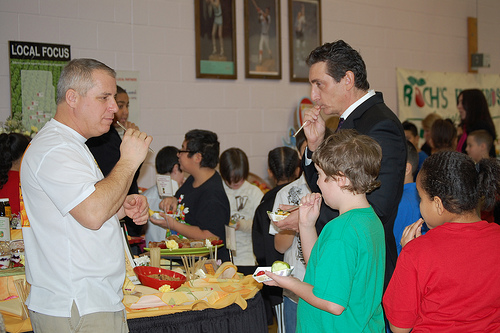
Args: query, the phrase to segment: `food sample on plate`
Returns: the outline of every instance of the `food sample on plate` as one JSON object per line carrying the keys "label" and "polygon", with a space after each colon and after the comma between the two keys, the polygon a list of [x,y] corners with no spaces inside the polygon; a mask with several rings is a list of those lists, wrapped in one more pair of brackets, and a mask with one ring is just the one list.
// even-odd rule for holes
{"label": "food sample on plate", "polygon": [[148,277],[161,280],[164,281],[178,281],[182,280],[178,277],[175,277],[164,274],[151,274],[146,276],[148,276]]}
{"label": "food sample on plate", "polygon": [[282,261],[275,261],[271,267],[258,267],[254,273],[253,277],[256,281],[261,283],[265,282],[273,280],[265,274],[266,271],[282,276],[290,276],[294,268],[287,263]]}
{"label": "food sample on plate", "polygon": [[167,216],[172,216],[170,217],[176,218],[180,216],[173,211],[170,210],[165,213]]}
{"label": "food sample on plate", "polygon": [[148,243],[148,247],[151,248],[159,247],[161,249],[165,249],[167,248],[166,243],[165,241],[161,242],[155,242],[151,241]]}
{"label": "food sample on plate", "polygon": [[290,212],[279,209],[275,212],[273,212],[267,211],[268,217],[269,217],[271,221],[278,221],[282,220],[287,217],[290,213]]}
{"label": "food sample on plate", "polygon": [[134,271],[142,285],[156,289],[158,289],[162,286],[166,284],[170,285],[171,288],[175,290],[179,287],[186,281],[186,277],[184,275],[174,271],[169,270],[156,267],[148,266],[138,266],[134,268]]}
{"label": "food sample on plate", "polygon": [[[162,212],[158,211],[154,211],[151,209],[149,209],[149,216],[155,219],[165,219],[164,217],[159,214]],[[175,219],[176,218],[180,216],[175,213],[175,212],[171,211],[168,211],[164,214],[171,217]]]}
{"label": "food sample on plate", "polygon": [[290,269],[290,265],[287,263],[286,262],[277,260],[277,261],[274,262],[271,267],[271,272],[276,273],[276,272],[288,269]]}
{"label": "food sample on plate", "polygon": [[178,249],[179,247],[178,243],[174,240],[166,240],[165,242],[167,249]]}
{"label": "food sample on plate", "polygon": [[201,240],[195,240],[190,242],[190,247],[193,248],[200,248],[204,247],[204,242]]}
{"label": "food sample on plate", "polygon": [[178,235],[172,235],[168,237],[164,242],[154,242],[150,241],[148,245],[149,248],[153,248],[158,247],[162,249],[168,249],[175,250],[173,249],[192,248],[201,248],[206,247],[207,240],[212,246],[215,246],[223,244],[223,241],[217,237],[211,237],[207,239],[203,240],[197,239],[191,239],[183,237],[179,237]]}

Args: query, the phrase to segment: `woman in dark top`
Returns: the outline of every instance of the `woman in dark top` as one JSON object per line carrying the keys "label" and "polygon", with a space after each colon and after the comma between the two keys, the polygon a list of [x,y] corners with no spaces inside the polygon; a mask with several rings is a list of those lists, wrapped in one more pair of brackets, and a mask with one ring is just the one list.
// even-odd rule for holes
{"label": "woman in dark top", "polygon": [[[281,188],[298,177],[300,161],[297,151],[289,147],[279,147],[270,151],[268,155],[268,171],[269,177],[277,185],[265,194],[255,212],[252,228],[252,235],[253,251],[259,266],[271,266],[274,261],[279,260],[283,260],[283,255],[276,250],[274,246],[274,235],[269,234],[269,227],[270,221],[266,211],[272,211],[276,195]],[[271,325],[273,321],[272,307],[282,303],[282,288],[263,285],[262,294],[264,300],[268,325]]]}
{"label": "woman in dark top", "polygon": [[[457,98],[457,107],[460,114],[461,122],[459,125],[459,133],[461,129],[461,134],[458,139],[457,150],[465,153],[467,135],[473,131],[482,129],[487,130],[494,139],[496,139],[496,131],[489,109],[487,101],[482,91],[478,89],[468,89],[462,91]],[[494,145],[490,150],[490,157],[496,157],[495,149]]]}

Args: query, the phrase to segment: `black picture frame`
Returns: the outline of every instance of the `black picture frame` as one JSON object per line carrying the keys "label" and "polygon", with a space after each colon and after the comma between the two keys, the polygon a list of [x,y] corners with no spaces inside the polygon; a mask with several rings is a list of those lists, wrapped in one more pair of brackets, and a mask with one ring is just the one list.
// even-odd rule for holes
{"label": "black picture frame", "polygon": [[245,78],[273,79],[282,79],[281,45],[281,27],[280,0],[244,0],[245,34]]}
{"label": "black picture frame", "polygon": [[290,66],[290,82],[308,82],[309,69],[305,62],[310,51],[321,45],[321,0],[288,0],[289,24],[289,44]]}
{"label": "black picture frame", "polygon": [[235,12],[235,0],[195,0],[195,21],[196,73],[196,78],[227,79],[237,79],[236,35]]}

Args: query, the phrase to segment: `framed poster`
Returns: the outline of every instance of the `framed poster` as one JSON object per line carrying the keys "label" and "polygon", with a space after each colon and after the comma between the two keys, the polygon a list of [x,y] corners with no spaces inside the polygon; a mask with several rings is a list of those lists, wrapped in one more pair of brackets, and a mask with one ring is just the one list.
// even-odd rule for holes
{"label": "framed poster", "polygon": [[288,0],[289,14],[289,43],[290,65],[290,81],[295,82],[308,82],[309,69],[305,61],[310,52],[315,48],[321,45],[321,5],[320,0]]}
{"label": "framed poster", "polygon": [[247,78],[281,79],[281,39],[280,0],[244,0],[245,14],[245,73]]}
{"label": "framed poster", "polygon": [[236,52],[235,0],[195,0],[195,23],[196,73],[196,78],[237,79]]}

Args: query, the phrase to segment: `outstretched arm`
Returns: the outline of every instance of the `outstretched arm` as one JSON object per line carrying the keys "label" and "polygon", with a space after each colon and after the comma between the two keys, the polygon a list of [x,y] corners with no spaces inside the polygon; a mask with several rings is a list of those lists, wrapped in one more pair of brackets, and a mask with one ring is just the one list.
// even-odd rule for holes
{"label": "outstretched arm", "polygon": [[303,282],[298,279],[294,277],[287,276],[287,277],[274,274],[270,272],[266,272],[266,275],[272,278],[272,281],[265,282],[265,285],[276,286],[290,290],[311,305],[322,310],[326,311],[335,315],[340,315],[346,309],[340,305],[320,298],[315,296],[313,292],[313,285]]}
{"label": "outstretched arm", "polygon": [[256,0],[252,0],[252,2],[254,5],[258,13],[260,14],[262,11],[257,5],[255,1]]}

